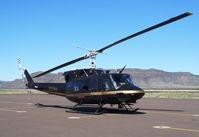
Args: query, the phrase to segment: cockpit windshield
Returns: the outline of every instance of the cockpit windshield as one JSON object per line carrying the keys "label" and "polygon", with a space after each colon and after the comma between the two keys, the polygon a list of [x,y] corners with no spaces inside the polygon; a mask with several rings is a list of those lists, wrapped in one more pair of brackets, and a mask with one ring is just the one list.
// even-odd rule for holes
{"label": "cockpit windshield", "polygon": [[123,85],[129,84],[134,85],[134,83],[130,75],[128,74],[112,74],[113,85],[114,85],[117,90],[119,88]]}

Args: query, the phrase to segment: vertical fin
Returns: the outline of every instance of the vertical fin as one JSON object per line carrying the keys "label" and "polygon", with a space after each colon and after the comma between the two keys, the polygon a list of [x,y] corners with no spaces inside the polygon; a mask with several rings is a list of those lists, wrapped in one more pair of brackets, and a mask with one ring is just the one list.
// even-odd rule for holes
{"label": "vertical fin", "polygon": [[25,68],[24,73],[28,82],[26,85],[28,88],[33,88],[34,86],[34,82],[26,69]]}
{"label": "vertical fin", "polygon": [[[22,74],[20,75],[22,75],[22,79],[25,84],[28,88],[33,88],[34,86],[34,82],[29,74],[27,70],[22,68],[21,61],[20,57],[18,55],[17,59],[19,64],[19,70],[20,70]],[[28,83],[26,84],[24,80],[24,73],[26,77]]]}

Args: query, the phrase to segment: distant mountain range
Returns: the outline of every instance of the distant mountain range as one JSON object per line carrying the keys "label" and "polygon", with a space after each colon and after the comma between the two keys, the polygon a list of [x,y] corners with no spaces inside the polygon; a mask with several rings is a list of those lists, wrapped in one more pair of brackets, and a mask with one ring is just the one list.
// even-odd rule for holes
{"label": "distant mountain range", "polygon": [[0,86],[6,82],[4,81],[0,81]]}
{"label": "distant mountain range", "polygon": [[199,75],[193,75],[192,73],[186,72],[166,72],[161,70],[153,69],[144,70],[142,69],[126,69],[124,72],[132,75],[136,85],[138,85],[143,88],[182,88],[199,88]]}
{"label": "distant mountain range", "polygon": [[[128,73],[129,74],[133,77],[135,84],[141,87],[146,89],[157,88],[163,89],[164,88],[199,88],[199,75],[194,75],[188,72],[166,72],[161,70],[153,69],[146,69],[148,70],[140,69],[131,69],[129,68],[124,70],[124,73]],[[55,74],[53,73],[49,73],[51,74],[48,74],[39,78],[35,78],[34,81],[37,82],[45,82],[54,83],[59,82],[57,83],[63,82],[64,84],[64,80],[63,73],[59,73]],[[0,81],[0,89],[20,88],[26,88],[22,79],[17,79],[13,81]],[[32,76],[36,75],[42,72],[34,72],[36,73],[32,73],[31,76]],[[116,70],[110,70],[113,72]]]}

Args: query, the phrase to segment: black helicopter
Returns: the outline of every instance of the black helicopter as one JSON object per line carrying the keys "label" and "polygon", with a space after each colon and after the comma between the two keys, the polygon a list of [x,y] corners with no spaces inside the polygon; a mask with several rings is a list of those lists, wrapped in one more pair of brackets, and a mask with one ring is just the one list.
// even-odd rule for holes
{"label": "black helicopter", "polygon": [[113,46],[120,43],[144,33],[165,25],[173,22],[193,14],[189,12],[180,15],[148,28],[133,34],[104,47],[98,50],[87,50],[91,53],[63,64],[55,67],[40,74],[33,77],[34,78],[39,77],[56,70],[61,68],[86,59],[91,58],[92,59],[91,64],[89,69],[84,69],[68,71],[64,72],[65,83],[35,83],[31,77],[26,69],[25,70],[21,68],[21,63],[19,58],[20,69],[26,75],[27,82],[26,86],[29,88],[34,89],[52,94],[61,96],[65,97],[71,101],[78,103],[70,110],[75,112],[75,107],[79,105],[86,104],[96,104],[100,107],[93,113],[98,114],[103,113],[103,107],[105,104],[118,105],[118,108],[123,108],[129,111],[136,111],[139,109],[132,109],[131,105],[133,105],[139,99],[143,97],[145,93],[143,89],[135,85],[130,75],[122,73],[125,68],[121,69],[118,73],[111,73],[108,71],[104,72],[103,70],[96,69],[95,62],[96,55]]}

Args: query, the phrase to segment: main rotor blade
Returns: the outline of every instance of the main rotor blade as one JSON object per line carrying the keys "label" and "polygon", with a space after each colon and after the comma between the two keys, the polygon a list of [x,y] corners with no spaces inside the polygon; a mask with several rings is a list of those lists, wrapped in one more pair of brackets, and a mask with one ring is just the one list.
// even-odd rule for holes
{"label": "main rotor blade", "polygon": [[105,50],[115,45],[125,41],[132,38],[147,32],[160,27],[168,24],[183,18],[193,14],[194,13],[188,12],[185,13],[180,15],[165,21],[156,25],[150,27],[146,29],[133,34],[129,36],[115,42],[105,47],[98,50],[96,51],[100,53],[101,53]]}
{"label": "main rotor blade", "polygon": [[51,72],[61,68],[72,64],[79,61],[89,58],[88,56],[85,56],[78,58],[71,61],[67,62],[63,64],[53,68],[46,71],[33,77],[34,78],[39,77]]}
{"label": "main rotor blade", "polygon": [[[96,54],[95,55],[99,54],[97,53],[101,53],[105,50],[115,45],[125,41],[132,38],[142,34],[144,33],[152,30],[165,25],[173,22],[188,16],[193,14],[189,12],[187,12],[185,13],[175,17],[163,22],[148,28],[139,32],[133,34],[129,36],[115,42],[107,46],[96,51],[95,52]],[[55,67],[40,74],[33,77],[34,78],[39,77],[46,74],[61,68],[72,64],[79,61],[86,59],[90,57],[89,55],[84,55],[86,56],[81,57],[65,63],[56,67]]]}

